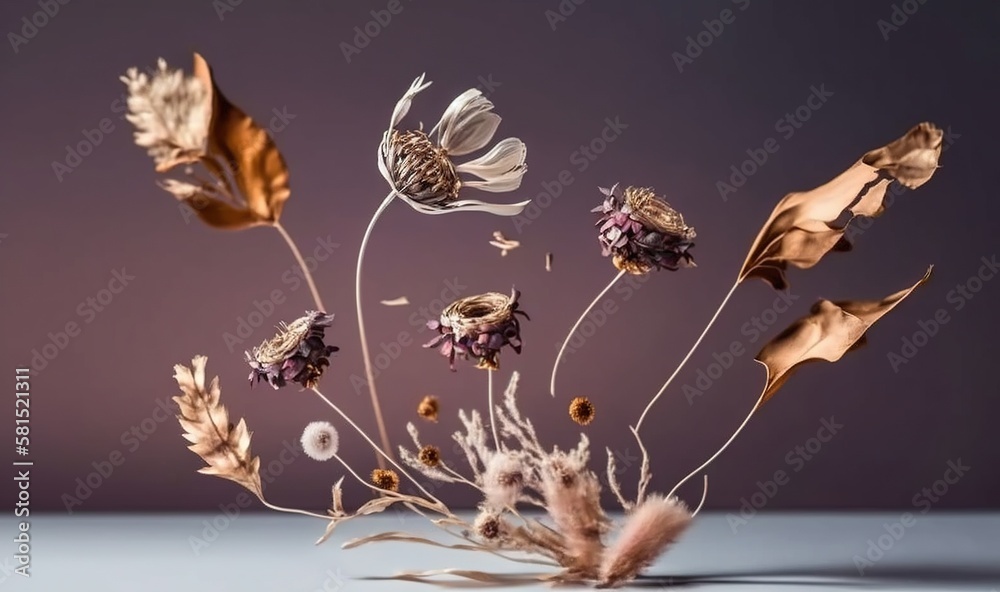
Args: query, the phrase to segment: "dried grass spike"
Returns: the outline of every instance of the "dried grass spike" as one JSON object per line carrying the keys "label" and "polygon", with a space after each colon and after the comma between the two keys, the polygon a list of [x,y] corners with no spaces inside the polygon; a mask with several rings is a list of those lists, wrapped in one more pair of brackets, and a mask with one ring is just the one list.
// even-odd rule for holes
{"label": "dried grass spike", "polygon": [[234,426],[229,420],[228,412],[220,402],[221,392],[217,376],[206,389],[205,382],[206,356],[197,356],[192,359],[192,366],[175,365],[174,377],[182,393],[172,398],[181,409],[177,419],[184,430],[183,437],[191,443],[188,448],[200,456],[209,465],[198,469],[200,473],[221,477],[238,483],[258,496],[263,497],[259,473],[260,458],[252,456],[250,449],[251,435],[243,418]]}

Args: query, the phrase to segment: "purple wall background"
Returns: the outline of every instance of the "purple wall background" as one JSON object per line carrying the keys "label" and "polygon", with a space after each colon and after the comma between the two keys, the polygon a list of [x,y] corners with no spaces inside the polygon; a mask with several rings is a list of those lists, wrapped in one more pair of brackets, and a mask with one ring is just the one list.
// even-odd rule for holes
{"label": "purple wall background", "polygon": [[[876,21],[892,18],[893,2],[585,2],[553,30],[545,14],[558,2],[409,2],[349,64],[341,49],[385,2],[245,2],[219,17],[211,1],[69,3],[24,45],[0,49],[4,85],[0,246],[3,373],[9,374],[73,320],[83,329],[32,381],[32,509],[62,512],[78,484],[115,450],[125,459],[75,511],[211,510],[236,498],[238,486],[194,473],[202,461],[186,450],[175,421],[153,411],[176,392],[171,365],[205,353],[233,415],[246,417],[263,462],[273,461],[308,421],[331,417],[321,402],[305,393],[248,388],[241,351],[271,334],[267,328],[312,306],[308,290],[281,281],[294,262],[277,233],[267,228],[225,234],[185,220],[172,197],[155,186],[152,165],[113,106],[125,88],[116,78],[130,66],[151,67],[158,57],[189,70],[192,50],[207,56],[226,95],[265,125],[275,108],[295,115],[275,138],[290,167],[292,194],[282,221],[305,250],[322,238],[341,244],[316,270],[319,288],[337,320],[329,341],[341,347],[322,389],[375,433],[366,393],[351,388],[350,375],[363,376],[353,305],[353,265],[365,224],[387,189],[373,162],[376,147],[395,101],[414,77],[424,71],[435,84],[418,98],[407,121],[432,125],[454,95],[492,79],[502,136],[519,135],[529,146],[529,170],[520,191],[498,199],[533,198],[567,169],[574,182],[519,233],[511,220],[474,213],[429,218],[395,203],[377,226],[367,256],[365,311],[374,352],[405,330],[415,339],[379,378],[378,385],[396,444],[422,395],[438,394],[445,405],[441,424],[420,426],[424,440],[449,446],[458,408],[484,407],[486,375],[465,364],[453,375],[408,320],[457,278],[468,294],[519,287],[528,313],[523,356],[504,355],[501,385],[515,368],[523,373],[521,402],[551,444],[571,445],[580,431],[564,413],[570,396],[587,395],[599,410],[588,429],[600,473],[605,445],[633,458],[637,451],[627,428],[682,357],[725,293],[761,224],[782,194],[818,185],[920,121],[929,120],[957,134],[932,182],[898,201],[858,239],[855,253],[831,255],[813,270],[790,272],[794,304],[756,344],[739,328],[771,306],[777,295],[758,281],[743,287],[646,425],[657,489],[666,489],[718,448],[753,403],[764,377],[751,354],[819,298],[875,298],[910,285],[933,263],[935,278],[870,332],[870,346],[835,365],[812,365],[795,377],[711,469],[710,508],[736,508],[780,469],[791,475],[767,508],[907,508],[958,459],[970,468],[933,508],[1000,507],[1000,451],[994,435],[1000,402],[994,362],[1000,282],[989,282],[958,312],[947,294],[997,252],[998,208],[991,177],[998,93],[985,79],[997,71],[997,7],[927,2],[885,39]],[[563,365],[555,401],[546,392],[557,341],[615,271],[599,254],[589,210],[599,202],[598,184],[654,185],[698,228],[697,269],[655,275],[637,291],[612,295],[620,309]],[[339,469],[298,457],[266,492],[278,505],[323,508]],[[736,339],[750,351],[689,406],[680,390]],[[724,202],[715,184],[771,136],[781,149]],[[886,357],[941,307],[951,320],[896,373]],[[278,288],[287,300],[232,353],[222,336]],[[729,7],[736,19],[680,73],[671,56]],[[113,127],[91,154],[59,181],[51,166],[106,117]],[[774,124],[822,85],[833,95],[789,138]],[[602,133],[607,117],[629,126],[583,171],[572,154]],[[123,268],[136,278],[96,316],[81,310]],[[830,416],[844,427],[806,463],[792,459]],[[17,32],[39,5],[21,0],[0,5],[3,32]],[[342,428],[343,456],[364,472],[374,464],[372,454],[355,435]],[[486,241],[497,228],[524,244],[504,259]],[[406,294],[414,307],[388,309],[377,301]],[[475,499],[452,487],[441,494],[459,505]],[[151,433],[141,442],[125,433],[144,422]],[[349,506],[368,495],[349,485]],[[546,251],[555,252],[554,271],[542,268]],[[682,490],[696,502],[698,485]],[[624,481],[633,490],[635,466]]]}

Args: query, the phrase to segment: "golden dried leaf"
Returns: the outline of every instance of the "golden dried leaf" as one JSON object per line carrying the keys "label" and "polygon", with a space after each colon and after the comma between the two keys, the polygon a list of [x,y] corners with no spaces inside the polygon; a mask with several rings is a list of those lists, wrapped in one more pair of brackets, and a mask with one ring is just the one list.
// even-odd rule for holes
{"label": "golden dried leaf", "polygon": [[850,219],[839,226],[837,222],[846,212],[852,220],[855,216],[877,217],[885,210],[883,203],[886,191],[893,179],[911,189],[916,189],[930,179],[937,165],[942,148],[943,131],[931,124],[922,122],[901,138],[883,147],[868,152],[850,168],[828,183],[810,191],[787,194],[778,204],[754,241],[740,273],[739,282],[755,277],[762,279],[776,289],[788,289],[785,273],[788,264],[803,269],[812,267],[829,251],[849,251],[852,244],[843,236]]}
{"label": "golden dried leaf", "polygon": [[[222,166],[235,182],[250,214],[261,224],[275,223],[279,220],[282,208],[290,193],[288,182],[289,174],[284,160],[270,136],[239,108],[228,101],[215,83],[210,66],[201,55],[195,53],[193,73],[209,90],[209,98],[212,102],[211,117],[207,149],[209,158],[202,160],[210,170]],[[214,163],[207,163],[213,157]]]}
{"label": "golden dried leaf", "polygon": [[191,443],[188,448],[200,456],[209,465],[199,469],[200,473],[217,476],[235,481],[262,499],[262,491],[259,473],[260,458],[252,456],[250,450],[251,435],[243,418],[235,426],[230,423],[228,413],[220,401],[221,393],[218,377],[214,377],[207,389],[205,385],[205,368],[207,356],[195,356],[191,368],[181,365],[175,365],[175,377],[182,394],[173,397],[180,410],[178,421],[184,430],[183,437]]}
{"label": "golden dried leaf", "polygon": [[865,345],[865,333],[872,325],[929,279],[934,266],[931,266],[920,280],[912,286],[878,301],[852,301],[832,302],[828,300],[821,300],[812,307],[809,315],[797,321],[769,342],[754,358],[765,367],[767,372],[766,384],[758,406],[767,402],[793,373],[804,363],[819,361],[837,362],[845,353]]}
{"label": "golden dried leaf", "polygon": [[182,199],[203,222],[214,228],[226,230],[240,230],[264,224],[254,213],[247,209],[236,207],[226,202],[206,196],[202,194],[198,194],[191,197]]}

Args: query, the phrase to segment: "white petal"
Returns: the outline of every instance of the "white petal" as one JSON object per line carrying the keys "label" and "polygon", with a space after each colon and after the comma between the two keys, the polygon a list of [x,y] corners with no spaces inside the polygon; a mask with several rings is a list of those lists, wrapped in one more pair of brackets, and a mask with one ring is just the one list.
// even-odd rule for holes
{"label": "white petal", "polygon": [[494,146],[489,152],[478,158],[455,167],[457,171],[473,174],[485,180],[504,174],[517,167],[524,164],[526,157],[526,145],[517,138],[506,138]]}
{"label": "white petal", "polygon": [[393,112],[390,124],[390,128],[394,128],[402,119],[407,113],[411,105],[413,99],[417,94],[431,85],[431,82],[424,83],[425,74],[421,74],[418,78],[416,78],[402,98],[397,103]]}
{"label": "white petal", "polygon": [[464,185],[484,191],[497,192],[508,192],[518,188],[526,171],[526,146],[522,141],[516,138],[507,138],[500,142],[484,156],[456,167],[457,172],[470,173],[480,177],[483,181],[466,181]]}
{"label": "white petal", "polygon": [[481,149],[491,140],[501,120],[499,116],[492,112],[493,104],[483,96],[478,89],[470,89],[452,101],[435,128],[439,134],[439,144],[453,156],[459,156]]}
{"label": "white petal", "polygon": [[439,206],[426,206],[410,199],[397,192],[397,196],[408,204],[415,210],[421,213],[431,215],[439,215],[463,211],[467,212],[480,211],[502,216],[514,216],[520,214],[531,200],[513,204],[494,204],[473,200],[460,200],[449,204],[443,208]]}

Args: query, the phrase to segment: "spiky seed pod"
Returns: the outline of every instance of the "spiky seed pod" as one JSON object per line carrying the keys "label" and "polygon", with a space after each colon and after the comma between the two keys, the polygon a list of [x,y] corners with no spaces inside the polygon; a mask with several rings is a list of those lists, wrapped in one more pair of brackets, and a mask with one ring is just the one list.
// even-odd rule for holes
{"label": "spiky seed pod", "polygon": [[392,469],[374,469],[371,474],[371,480],[374,485],[381,489],[394,492],[398,492],[400,481],[398,476]]}
{"label": "spiky seed pod", "polygon": [[437,422],[440,407],[438,398],[432,395],[426,395],[417,406],[417,412],[419,416],[428,421]]}
{"label": "spiky seed pod", "polygon": [[441,458],[440,450],[438,447],[431,445],[425,445],[419,450],[418,457],[419,461],[426,466],[431,467],[436,467],[440,464]]}
{"label": "spiky seed pod", "polygon": [[585,397],[576,397],[571,402],[569,408],[569,414],[573,421],[581,425],[588,425],[593,421],[595,413],[595,406]]}

